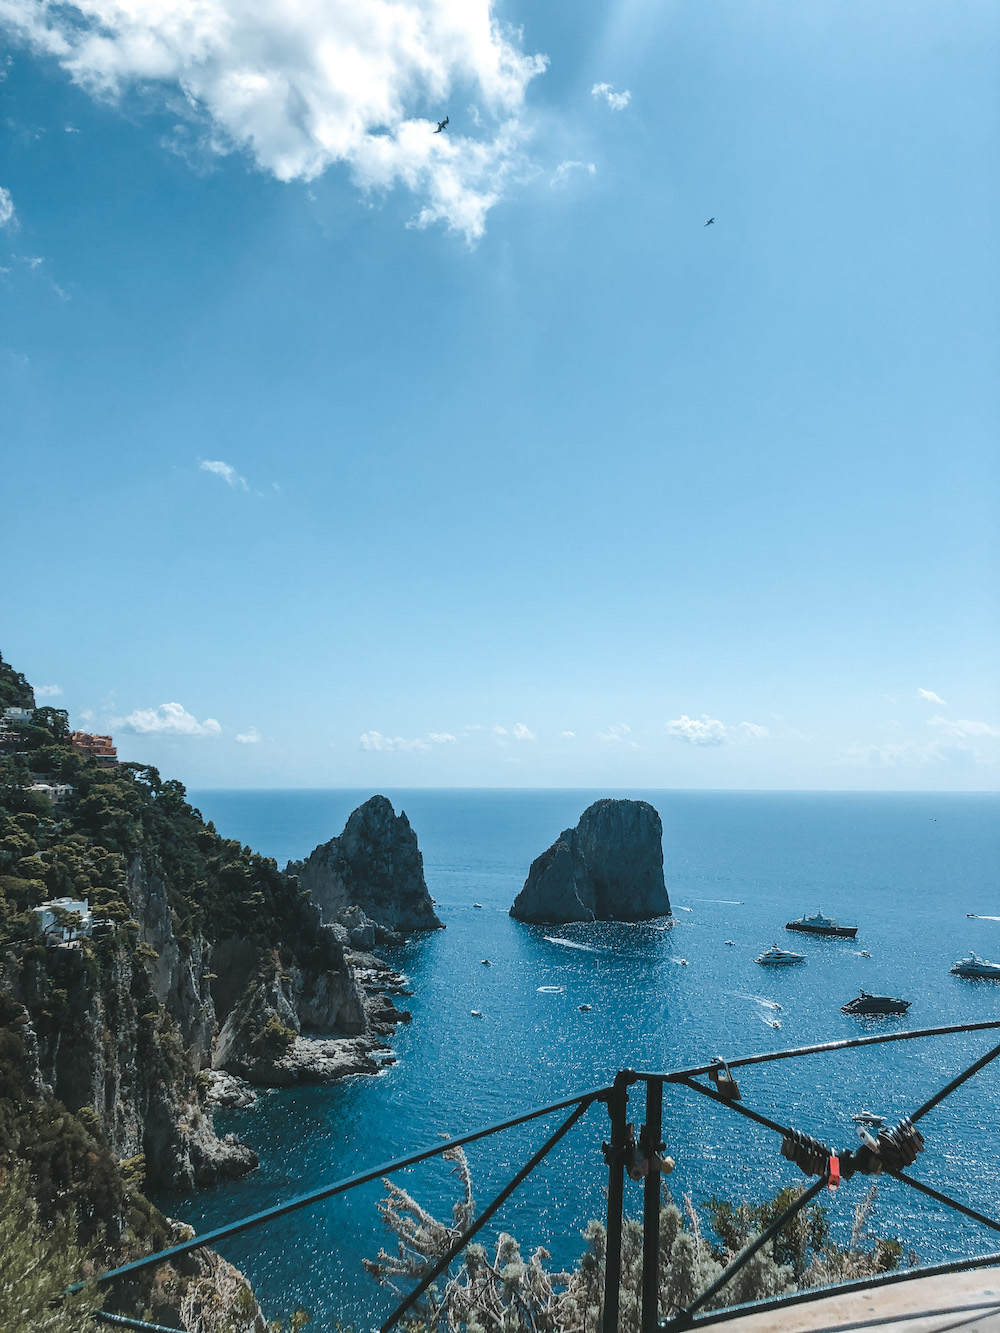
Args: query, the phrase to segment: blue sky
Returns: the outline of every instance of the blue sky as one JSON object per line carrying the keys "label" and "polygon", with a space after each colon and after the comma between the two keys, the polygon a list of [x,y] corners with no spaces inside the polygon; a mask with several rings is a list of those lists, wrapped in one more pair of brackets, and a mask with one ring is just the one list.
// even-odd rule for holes
{"label": "blue sky", "polygon": [[0,160],[0,354],[4,583],[0,651],[88,728],[113,731],[123,757],[146,760],[196,786],[496,785],[996,789],[1000,762],[997,589],[999,11],[994,3],[876,1],[485,4],[483,0],[361,0],[258,7],[245,0],[49,6],[38,0],[0,0],[8,40]]}

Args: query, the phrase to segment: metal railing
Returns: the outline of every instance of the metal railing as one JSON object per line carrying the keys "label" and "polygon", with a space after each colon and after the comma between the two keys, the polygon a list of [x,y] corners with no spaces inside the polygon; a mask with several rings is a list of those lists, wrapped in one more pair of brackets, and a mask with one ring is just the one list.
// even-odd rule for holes
{"label": "metal railing", "polygon": [[[1000,1222],[904,1173],[924,1144],[915,1124],[953,1092],[1000,1055],[1000,1044],[990,1049],[872,1145],[838,1152],[744,1105],[731,1071],[751,1066],[895,1042],[1000,1028],[1000,1020],[874,1035],[737,1058],[666,1072],[621,1070],[610,1085],[587,1090],[324,1186],[99,1275],[95,1282],[103,1286],[205,1247],[461,1147],[569,1108],[569,1115],[421,1278],[380,1326],[379,1333],[392,1331],[524,1181],[596,1102],[606,1106],[611,1120],[610,1142],[602,1144],[608,1168],[606,1240],[602,1333],[619,1333],[625,1175],[643,1180],[641,1333],[698,1328],[734,1318],[736,1314],[811,1301],[833,1290],[828,1287],[766,1302],[697,1315],[764,1246],[825,1187],[857,1173],[886,1175],[999,1233]],[[686,1307],[661,1323],[658,1308],[663,1099],[665,1087],[689,1089],[782,1136],[782,1153],[818,1179],[730,1262],[718,1278]],[[645,1084],[645,1120],[637,1139],[628,1120],[629,1089],[637,1084]],[[1000,1263],[997,1253],[914,1271],[928,1275]],[[103,1310],[95,1316],[115,1326],[164,1332],[163,1326]],[[911,1273],[888,1273],[877,1278],[839,1285],[836,1290],[858,1290],[902,1280]]]}

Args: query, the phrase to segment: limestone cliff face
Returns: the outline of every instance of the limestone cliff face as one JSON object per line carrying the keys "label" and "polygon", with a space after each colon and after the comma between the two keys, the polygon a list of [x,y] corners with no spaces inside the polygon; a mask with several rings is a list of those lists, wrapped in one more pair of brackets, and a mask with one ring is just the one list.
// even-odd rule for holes
{"label": "limestone cliff face", "polygon": [[305,861],[289,863],[285,873],[297,875],[301,888],[309,890],[326,923],[340,922],[348,929],[352,946],[368,950],[376,944],[390,944],[406,933],[444,928],[434,911],[424,877],[422,858],[414,833],[404,812],[397,816],[387,798],[376,795],[352,813],[341,835],[316,848]]}
{"label": "limestone cliff face", "polygon": [[669,914],[670,905],[663,874],[662,825],[657,811],[647,802],[605,799],[594,803],[583,814],[576,828],[564,831],[556,842],[532,863],[525,885],[515,900],[509,915],[526,922],[545,923],[603,920],[638,921]]}
{"label": "limestone cliff face", "polygon": [[214,1132],[211,1117],[200,1105],[196,1079],[198,1068],[209,1061],[216,1019],[206,974],[205,949],[199,939],[183,947],[173,933],[163,880],[157,868],[137,859],[129,869],[126,888],[138,927],[125,928],[101,946],[105,956],[99,969],[80,947],[50,947],[43,958],[24,964],[10,981],[10,990],[25,1005],[31,1042],[37,1053],[39,1087],[75,1113],[85,1107],[95,1112],[112,1153],[122,1161],[144,1155],[147,1182],[156,1187],[188,1187],[246,1173],[258,1164],[255,1154],[231,1136],[221,1139]]}

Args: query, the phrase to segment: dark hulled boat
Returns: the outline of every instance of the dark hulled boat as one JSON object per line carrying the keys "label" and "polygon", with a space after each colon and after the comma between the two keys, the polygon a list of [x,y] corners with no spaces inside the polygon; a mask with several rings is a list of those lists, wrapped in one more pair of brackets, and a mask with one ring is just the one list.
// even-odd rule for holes
{"label": "dark hulled boat", "polygon": [[892,997],[871,994],[862,990],[857,998],[850,1001],[841,1007],[843,1012],[849,1014],[872,1015],[899,1014],[904,1013],[909,1009],[911,1002]]}
{"label": "dark hulled boat", "polygon": [[820,911],[813,916],[805,916],[787,923],[785,929],[825,936],[830,936],[854,939],[857,933],[858,926],[841,926],[836,920],[824,916]]}

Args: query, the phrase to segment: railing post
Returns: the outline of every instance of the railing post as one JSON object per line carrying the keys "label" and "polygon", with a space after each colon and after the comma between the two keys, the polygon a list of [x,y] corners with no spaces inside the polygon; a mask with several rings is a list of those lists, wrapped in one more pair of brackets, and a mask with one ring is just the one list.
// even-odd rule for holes
{"label": "railing post", "polygon": [[[661,1173],[650,1165],[644,1183],[643,1222],[642,1314],[641,1327],[642,1333],[656,1333],[658,1326],[659,1228],[661,1196]],[[662,1103],[663,1085],[661,1079],[651,1078],[646,1081],[646,1118],[642,1136],[644,1153],[648,1162],[658,1161],[662,1134]]]}
{"label": "railing post", "polygon": [[604,1305],[603,1312],[602,1333],[618,1333],[621,1273],[621,1253],[623,1222],[623,1200],[628,1100],[628,1087],[633,1078],[631,1069],[617,1073],[609,1099],[609,1111],[611,1122],[611,1139],[607,1155],[609,1171],[606,1239]]}

